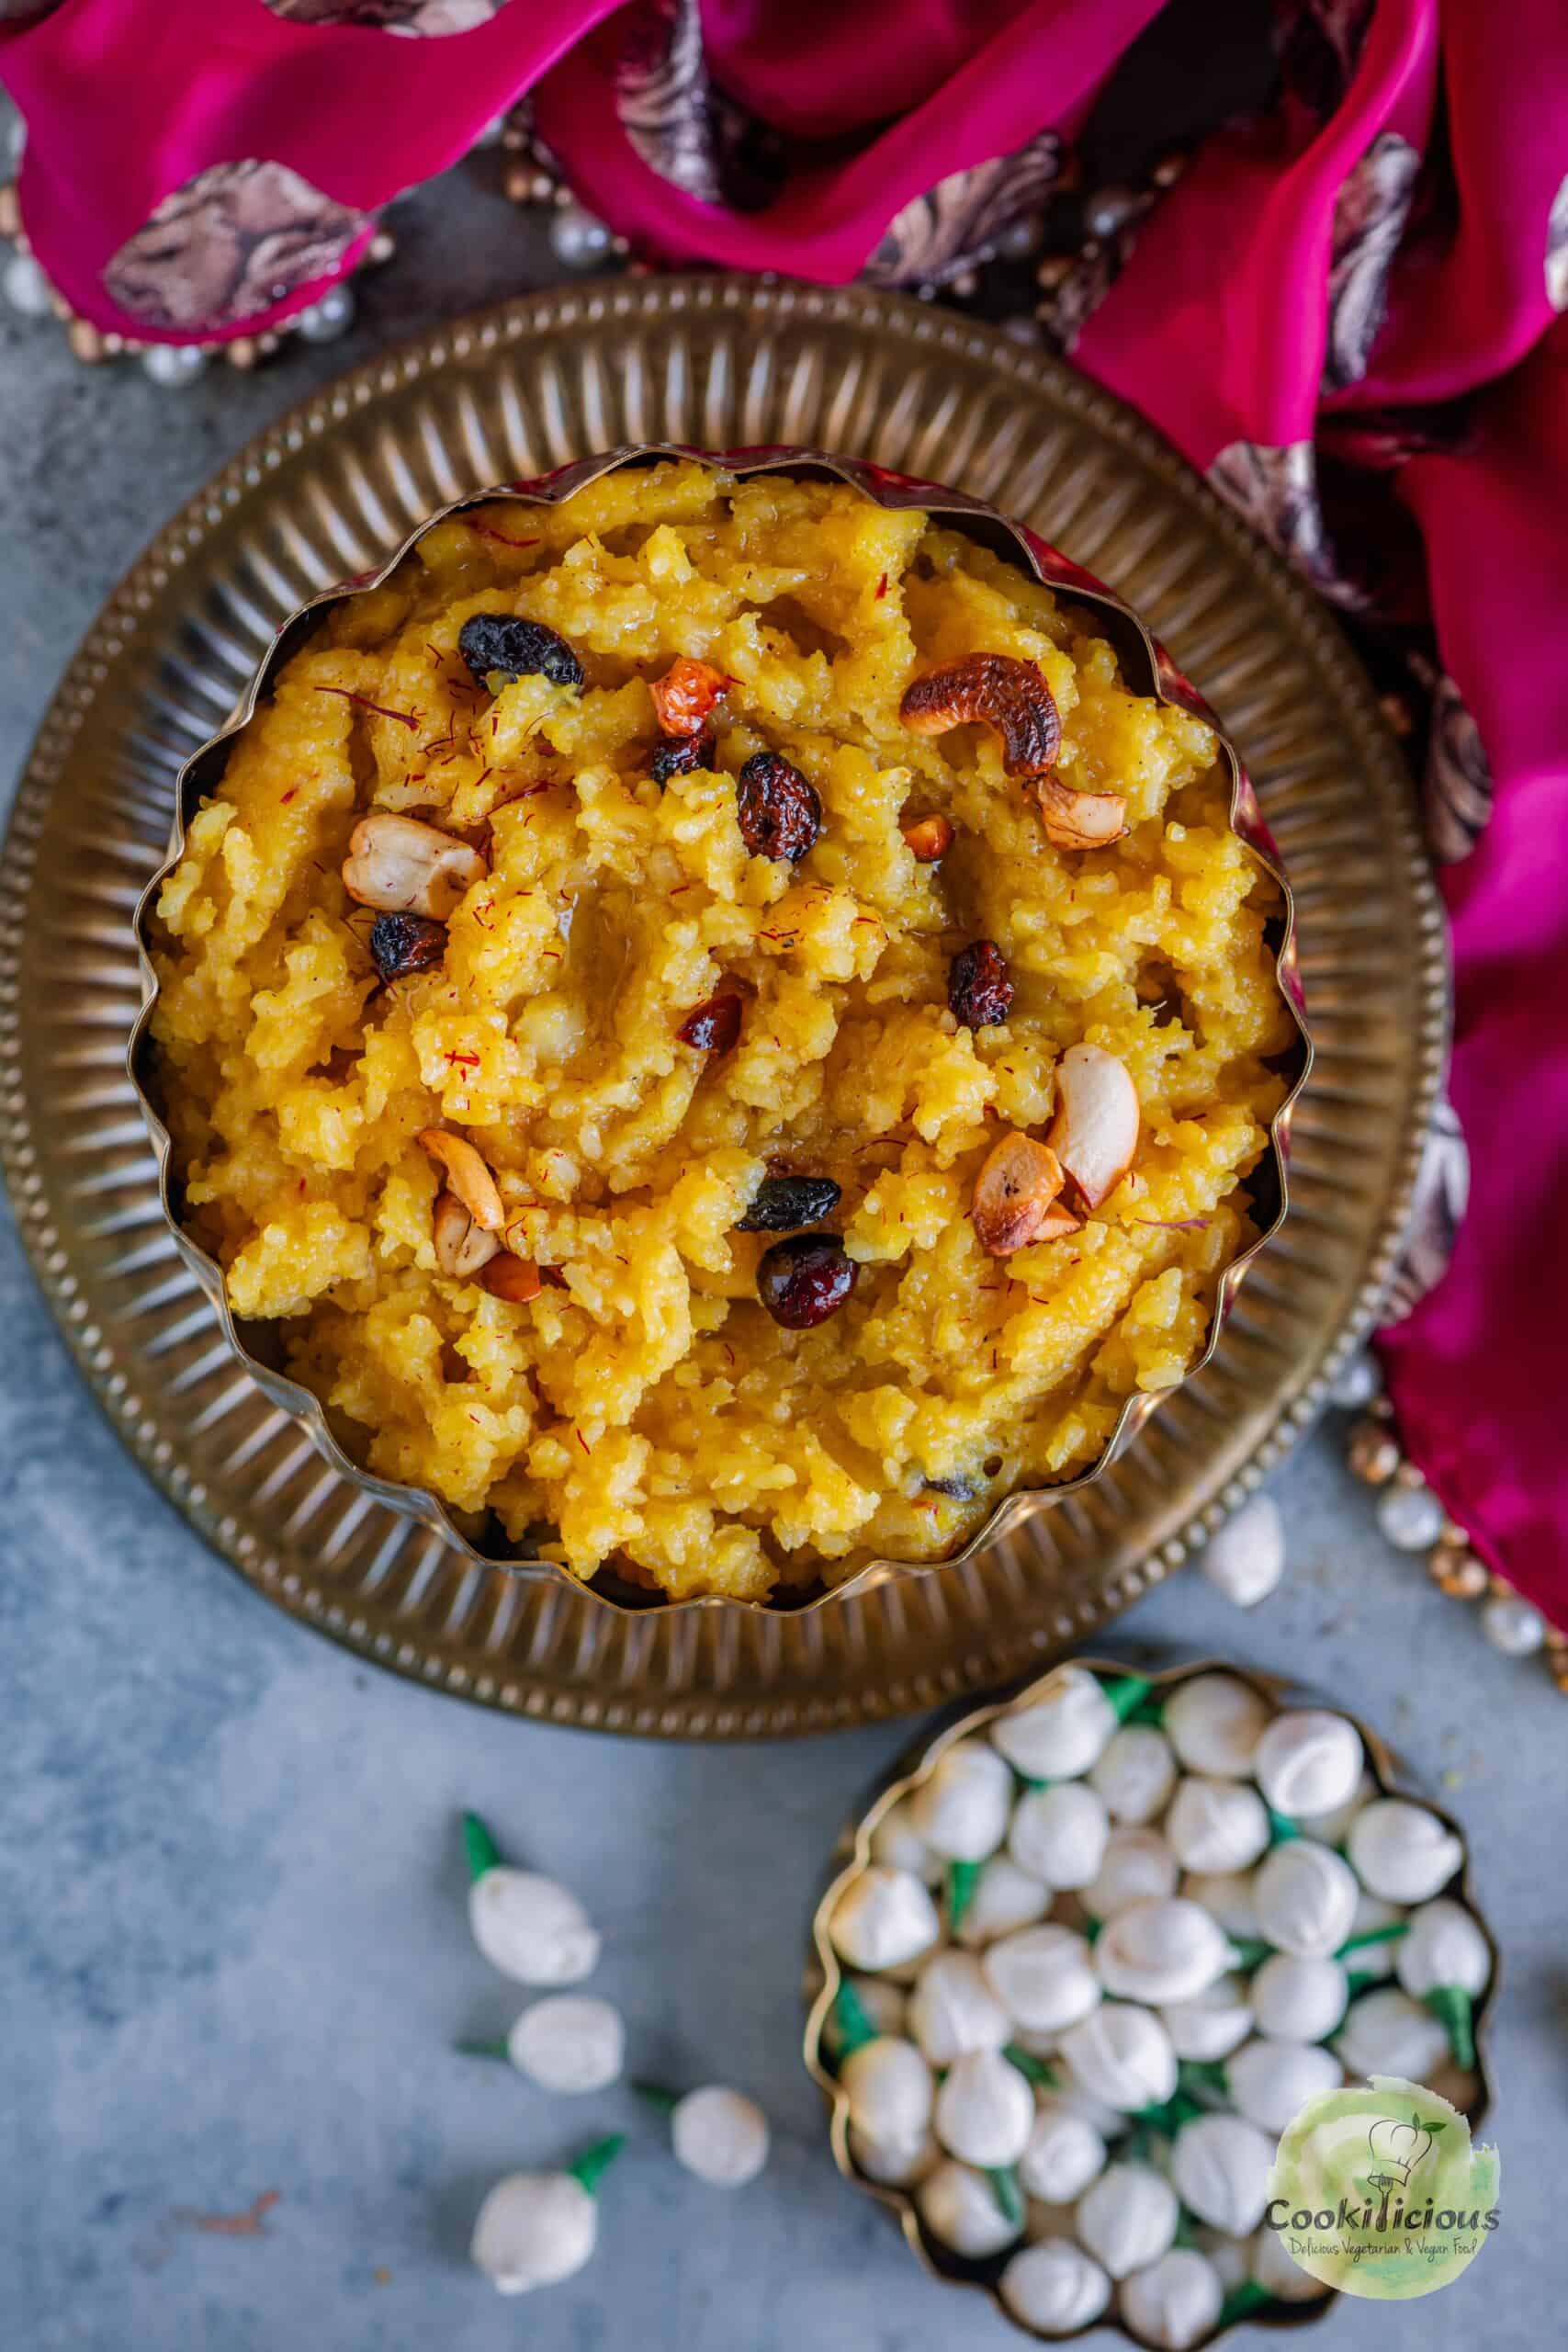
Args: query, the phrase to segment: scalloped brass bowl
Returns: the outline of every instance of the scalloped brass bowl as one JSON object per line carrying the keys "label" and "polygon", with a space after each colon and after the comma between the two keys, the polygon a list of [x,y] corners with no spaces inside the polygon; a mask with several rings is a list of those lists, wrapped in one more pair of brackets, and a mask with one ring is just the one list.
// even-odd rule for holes
{"label": "scalloped brass bowl", "polygon": [[[832,1941],[830,1924],[839,1900],[873,1862],[872,1840],[878,1826],[900,1801],[927,1779],[944,1752],[996,1720],[1032,1704],[1063,1669],[1059,1665],[1002,1700],[965,1711],[907,1750],[880,1782],[872,1803],[842,1830],[831,1855],[829,1881],[815,1912],[807,1965],[804,2062],[828,2104],[832,2154],[841,2176],[896,2216],[908,2246],[932,2277],[986,2296],[1021,2335],[1034,2334],[1009,2312],[997,2289],[1000,2273],[1021,2240],[995,2256],[975,2261],[957,2255],[926,2229],[911,2188],[878,2184],[859,2169],[851,2149],[849,2103],[824,2047],[825,2030],[846,1970]],[[1485,1936],[1493,1962],[1491,1979],[1474,2007],[1474,2095],[1461,2103],[1472,2128],[1489,2110],[1493,2094],[1484,2032],[1495,1997],[1499,1963],[1495,1939],[1471,1890],[1469,1845],[1458,1822],[1411,1774],[1379,1734],[1319,1690],[1232,1660],[1205,1657],[1157,1670],[1095,1657],[1078,1657],[1069,1662],[1103,1677],[1142,1676],[1157,1690],[1168,1690],[1204,1672],[1224,1672],[1251,1685],[1275,1706],[1325,1706],[1351,1721],[1363,1741],[1370,1770],[1382,1794],[1408,1797],[1438,1816],[1459,1839],[1466,1856],[1452,1894],[1461,1897]],[[1250,2311],[1230,2324],[1295,2326],[1322,2318],[1338,2297],[1326,2288],[1319,2298],[1297,2303],[1277,2302]],[[1143,2347],[1117,2316],[1113,2306],[1083,2335],[1104,2329]],[[1211,2346],[1230,2331],[1229,2324],[1203,2340]]]}
{"label": "scalloped brass bowl", "polygon": [[[705,1596],[671,1603],[616,1577],[612,1564],[584,1588],[563,1568],[481,1534],[470,1540],[435,1495],[365,1471],[342,1449],[315,1396],[283,1369],[279,1326],[239,1320],[229,1305],[221,1269],[181,1225],[169,1132],[161,1114],[150,1023],[158,987],[147,938],[159,891],[184,851],[186,827],[198,803],[219,786],[234,737],[246,726],[276,673],[330,607],[377,589],[426,531],[470,506],[509,500],[522,505],[558,503],[613,469],[694,456],[744,477],[771,472],[795,479],[837,479],[886,507],[919,507],[1095,614],[1133,690],[1201,717],[1218,729],[1213,714],[1123,600],[1031,532],[973,498],[870,465],[815,451],[774,448],[709,454],[663,443],[628,447],[577,462],[544,478],[468,494],[424,520],[380,568],[313,597],[281,627],[227,725],[197,751],[181,771],[171,854],[141,899],[135,926],[144,997],[129,1047],[130,1073],[157,1155],[161,1202],[182,1255],[218,1310],[228,1344],[269,1399],[299,1423],[333,1469],[370,1496],[415,1518],[473,1563],[525,1577],[561,1580],[616,1611],[659,1608],[808,1608],[889,1575],[964,1562],[1032,1516],[1091,1484],[1133,1439],[1160,1401],[1152,1392],[1129,1396],[1102,1454],[1086,1472],[1055,1487],[1021,1488],[1002,1498],[971,1539],[943,1561],[870,1560],[835,1585],[793,1586],[768,1602]],[[1245,1274],[1284,1216],[1290,1115],[1311,1067],[1311,1047],[1303,1013],[1291,899],[1276,850],[1235,750],[1220,730],[1221,754],[1229,771],[1231,827],[1279,884],[1284,909],[1269,933],[1274,972],[1295,1032],[1284,1101],[1270,1125],[1269,1152],[1247,1184],[1258,1238],[1222,1272],[1204,1347],[1188,1376],[1209,1363]]]}

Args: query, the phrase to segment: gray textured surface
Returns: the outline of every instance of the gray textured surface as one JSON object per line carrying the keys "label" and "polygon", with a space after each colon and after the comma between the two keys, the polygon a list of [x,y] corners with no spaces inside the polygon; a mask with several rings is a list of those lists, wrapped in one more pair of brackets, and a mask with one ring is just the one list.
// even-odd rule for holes
{"label": "gray textured surface", "polygon": [[[1020,2341],[976,2301],[926,2283],[880,2211],[839,2183],[797,2053],[802,1942],[819,1868],[840,1819],[907,1736],[897,1730],[730,1752],[619,1744],[491,1717],[372,1672],[276,1614],[210,1557],[124,1456],[78,1381],[0,1217],[1,1722],[6,1729],[0,1846],[0,2341],[9,2352],[367,2352],[380,2345],[628,2352],[1000,2352]],[[1435,2304],[1342,2307],[1320,2342],[1367,2352],[1483,2342],[1495,2352],[1530,2352],[1559,2337],[1564,2263],[1553,2176],[1563,2157],[1568,2027],[1561,1833],[1567,1709],[1540,1671],[1495,1657],[1467,1617],[1382,1544],[1325,1433],[1277,1481],[1291,1528],[1292,1576],[1263,1610],[1243,1618],[1190,1575],[1150,1597],[1120,1632],[1126,1651],[1219,1648],[1308,1677],[1378,1723],[1448,1794],[1468,1826],[1508,1973],[1495,2041],[1504,2229],[1471,2273]],[[224,370],[185,395],[158,392],[132,370],[80,371],[53,331],[0,320],[0,789],[9,786],[61,666],[107,591],[164,515],[257,426],[352,356],[525,278],[528,255],[512,214],[476,195],[434,220],[426,200],[404,209],[405,262],[367,294],[367,322],[350,342],[244,382]],[[607,1933],[601,1986],[626,2008],[635,2069],[678,2080],[716,2075],[753,2088],[773,2116],[777,2153],[765,2182],[728,2200],[684,2177],[619,2093],[567,2105],[447,2051],[454,2036],[501,2030],[520,2003],[475,1954],[465,1928],[455,1815],[467,1804],[488,1815],[502,1838],[579,1887]],[[499,2302],[463,2261],[471,2216],[490,2179],[626,2120],[641,2135],[606,2187],[602,2253],[580,2280],[521,2306]],[[175,2216],[235,2211],[277,2189],[265,2237],[215,2236]]]}

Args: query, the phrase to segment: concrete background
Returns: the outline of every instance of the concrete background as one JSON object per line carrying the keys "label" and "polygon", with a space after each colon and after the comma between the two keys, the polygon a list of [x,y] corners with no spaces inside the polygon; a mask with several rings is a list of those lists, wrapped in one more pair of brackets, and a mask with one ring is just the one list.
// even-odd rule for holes
{"label": "concrete background", "polygon": [[[908,1735],[905,1728],[729,1751],[620,1743],[494,1718],[372,1671],[272,1611],[208,1553],[121,1452],[66,1358],[0,1210],[0,2343],[13,2352],[349,2352],[434,2343],[449,2352],[1001,2352],[1021,2341],[978,2300],[926,2282],[882,2212],[839,2181],[798,2052],[802,1943],[821,1863],[841,1819]],[[1322,2341],[1351,2352],[1476,2343],[1522,2352],[1560,2341],[1565,2261],[1558,2190],[1568,2076],[1561,1815],[1568,1708],[1540,1669],[1495,1657],[1465,1613],[1383,1544],[1325,1430],[1278,1477],[1291,1533],[1292,1574],[1263,1609],[1243,1617],[1190,1574],[1146,1600],[1120,1629],[1125,1651],[1217,1648],[1311,1679],[1388,1732],[1463,1817],[1507,1969],[1495,2039],[1506,2219],[1495,2245],[1436,2303],[1340,2306]],[[403,257],[367,290],[355,335],[246,380],[220,368],[186,393],[158,391],[134,368],[79,369],[54,328],[0,316],[0,797],[6,798],[59,673],[105,594],[165,515],[260,424],[351,359],[468,305],[553,274],[546,251],[495,194],[491,164],[438,209],[428,193],[398,209]],[[552,2103],[509,2073],[451,2055],[454,2037],[502,2031],[520,2005],[468,1939],[456,1816],[466,1804],[488,1815],[503,1843],[579,1889],[606,1933],[598,1986],[626,2007],[634,2072],[743,2084],[771,2112],[776,2152],[764,2180],[728,2200],[680,2173],[628,2094]],[[638,2137],[605,2186],[601,2253],[579,2280],[522,2304],[502,2302],[465,2264],[471,2218],[491,2179],[626,2122]],[[188,2217],[239,2212],[276,2190],[263,2235],[216,2235]]]}

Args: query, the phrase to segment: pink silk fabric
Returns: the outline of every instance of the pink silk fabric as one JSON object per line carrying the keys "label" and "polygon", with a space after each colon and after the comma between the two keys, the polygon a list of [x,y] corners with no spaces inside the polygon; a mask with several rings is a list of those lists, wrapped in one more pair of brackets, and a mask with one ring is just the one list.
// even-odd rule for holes
{"label": "pink silk fabric", "polygon": [[[1472,1198],[1446,1275],[1383,1340],[1393,1396],[1410,1451],[1488,1561],[1561,1623],[1568,1623],[1568,1451],[1556,1419],[1568,1309],[1568,1241],[1552,1208],[1568,1173],[1568,12],[1555,0],[1483,10],[1472,0],[1285,0],[1286,84],[1266,115],[1215,134],[1112,269],[1076,342],[1076,362],[1144,410],[1323,592],[1364,620],[1408,632],[1435,622],[1454,759],[1429,775],[1458,971],[1451,1094],[1472,1150]],[[537,123],[585,204],[654,254],[842,281],[864,266],[899,214],[927,191],[1054,131],[1071,140],[1155,0],[63,0],[17,22],[23,0],[0,0],[0,74],[30,129],[18,196],[40,262],[78,314],[143,341],[247,333],[301,306],[355,263],[378,206],[459,158],[484,124],[530,89]],[[757,209],[721,200],[700,157],[719,107],[767,133],[773,163]],[[248,192],[148,217],[234,164],[287,167]],[[200,296],[167,293],[170,242],[208,255]],[[627,45],[656,52],[636,126],[625,95]],[[1351,467],[1355,496],[1328,497]]]}

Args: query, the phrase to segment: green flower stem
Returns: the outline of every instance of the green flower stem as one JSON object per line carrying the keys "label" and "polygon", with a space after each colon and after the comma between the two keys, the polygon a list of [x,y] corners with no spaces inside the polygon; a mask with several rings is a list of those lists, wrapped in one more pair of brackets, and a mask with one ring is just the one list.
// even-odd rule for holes
{"label": "green flower stem", "polygon": [[1158,1713],[1157,1702],[1151,1702],[1152,1684],[1146,1677],[1129,1675],[1100,1685],[1105,1696],[1122,1724],[1127,1724],[1136,1714],[1143,1720],[1156,1721]]}
{"label": "green flower stem", "polygon": [[955,1860],[949,1865],[946,1888],[946,1905],[949,1931],[955,1934],[974,1895],[978,1881],[982,1865],[976,1861]]}
{"label": "green flower stem", "polygon": [[634,2080],[630,2086],[637,2095],[663,2113],[670,2113],[679,2105],[682,2095],[659,2085],[644,2080]]}
{"label": "green flower stem", "polygon": [[1467,2072],[1474,2067],[1476,2054],[1473,2030],[1473,2006],[1472,1995],[1461,1985],[1450,1984],[1431,1987],[1426,1995],[1426,2005],[1446,2030],[1455,2062]]}
{"label": "green flower stem", "polygon": [[510,2051],[508,2041],[503,2039],[462,2040],[454,2045],[454,2050],[462,2054],[506,2061],[510,2064]]}
{"label": "green flower stem", "polygon": [[1386,1984],[1388,1980],[1373,1972],[1351,1972],[1347,1973],[1347,2007],[1375,1984]]}
{"label": "green flower stem", "polygon": [[837,2063],[840,2065],[845,2058],[879,2036],[879,2030],[872,2019],[857,1989],[848,1979],[841,1979],[829,2008],[829,2016],[837,2029],[838,2043]]}
{"label": "green flower stem", "polygon": [[1172,2243],[1176,2247],[1197,2251],[1196,2225],[1194,2217],[1184,2206],[1179,2209],[1178,2222]]}
{"label": "green flower stem", "polygon": [[1091,1916],[1086,1916],[1083,1932],[1089,1944],[1092,1947],[1103,1931],[1105,1921]]}
{"label": "green flower stem", "polygon": [[1215,2329],[1222,2330],[1273,2303],[1274,2298],[1258,2281],[1248,2278],[1238,2282],[1225,2296]]}
{"label": "green flower stem", "polygon": [[599,2181],[626,2144],[626,2133],[614,2133],[592,2144],[566,2167],[568,2171],[591,2195],[596,2194]]}
{"label": "green flower stem", "polygon": [[1014,2227],[1021,2227],[1024,2220],[1024,2204],[1015,2167],[987,2167],[987,2175],[998,2208],[1006,2220]]}
{"label": "green flower stem", "polygon": [[1274,1947],[1262,1939],[1233,1938],[1231,1943],[1235,1967],[1243,1973],[1249,1973],[1257,1970],[1272,1953]]}
{"label": "green flower stem", "polygon": [[1011,2042],[1004,2046],[1002,2054],[1031,2082],[1037,2085],[1055,2086],[1058,2078],[1043,2060]]}
{"label": "green flower stem", "polygon": [[1200,2098],[1205,2096],[1218,2096],[1223,2101],[1229,2098],[1228,2080],[1224,2064],[1217,2062],[1184,2062],[1179,2063],[1178,2078],[1179,2093],[1191,2098]]}
{"label": "green flower stem", "polygon": [[1302,1833],[1294,1821],[1272,1807],[1268,1807],[1268,1815],[1271,1844],[1278,1845],[1298,1838]]}
{"label": "green flower stem", "polygon": [[1137,2111],[1134,2117],[1134,2122],[1168,2138],[1173,2138],[1184,2125],[1201,2117],[1208,2111],[1190,2097],[1179,2089],[1170,2100],[1162,2105]]}
{"label": "green flower stem", "polygon": [[1366,1929],[1349,1937],[1338,1949],[1334,1957],[1342,1960],[1353,1951],[1398,1939],[1409,1932],[1409,1921],[1401,1919]]}
{"label": "green flower stem", "polygon": [[500,1866],[502,1858],[485,1824],[472,1812],[465,1812],[462,1818],[464,1843],[471,1881],[476,1883],[490,1871]]}

